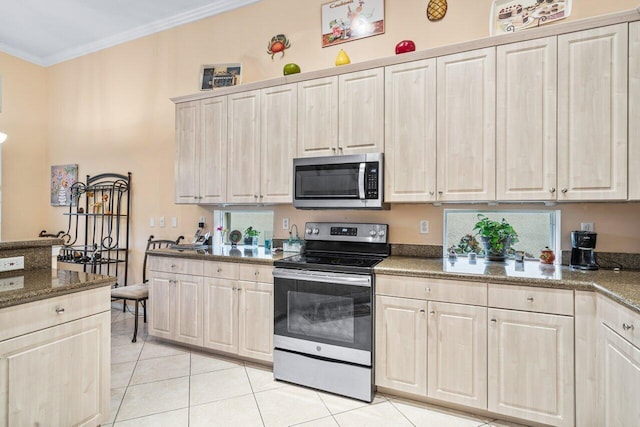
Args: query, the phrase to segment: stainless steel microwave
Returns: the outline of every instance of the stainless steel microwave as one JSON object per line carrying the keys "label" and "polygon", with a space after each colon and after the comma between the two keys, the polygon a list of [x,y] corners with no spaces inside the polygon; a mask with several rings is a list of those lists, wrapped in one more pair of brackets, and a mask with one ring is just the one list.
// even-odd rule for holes
{"label": "stainless steel microwave", "polygon": [[293,159],[293,206],[300,209],[384,209],[389,207],[383,203],[384,176],[383,169],[383,153],[374,153],[370,154],[333,156]]}

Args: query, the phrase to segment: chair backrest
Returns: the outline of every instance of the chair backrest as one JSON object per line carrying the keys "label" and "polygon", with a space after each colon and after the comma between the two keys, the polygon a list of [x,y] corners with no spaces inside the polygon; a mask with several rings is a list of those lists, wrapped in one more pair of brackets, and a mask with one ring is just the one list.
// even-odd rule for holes
{"label": "chair backrest", "polygon": [[179,244],[180,241],[184,239],[184,236],[180,236],[175,240],[159,239],[155,240],[153,235],[150,235],[147,244],[144,257],[143,264],[143,283],[147,282],[146,274],[147,270],[146,265],[147,267],[148,251],[150,250],[164,248],[168,248],[174,245]]}

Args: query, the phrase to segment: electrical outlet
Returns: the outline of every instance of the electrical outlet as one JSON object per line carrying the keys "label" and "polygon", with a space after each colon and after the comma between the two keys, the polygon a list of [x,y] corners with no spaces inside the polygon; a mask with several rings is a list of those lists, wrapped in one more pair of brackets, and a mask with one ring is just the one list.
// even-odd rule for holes
{"label": "electrical outlet", "polygon": [[428,234],[429,232],[429,221],[427,220],[420,220],[419,225],[420,234]]}
{"label": "electrical outlet", "polygon": [[161,218],[160,216],[158,220],[159,226],[160,227],[165,227],[165,217],[161,216]]}
{"label": "electrical outlet", "polygon": [[0,261],[0,271],[6,271],[19,270],[24,269],[24,256],[19,256],[15,257],[1,258]]}
{"label": "electrical outlet", "polygon": [[592,222],[582,222],[581,225],[581,230],[584,231],[593,232],[594,230],[594,223]]}
{"label": "electrical outlet", "polygon": [[151,218],[150,216],[149,226],[151,227],[155,227],[155,220],[153,216]]}
{"label": "electrical outlet", "polygon": [[172,227],[175,228],[177,227],[177,217],[172,217],[171,221],[172,223]]}
{"label": "electrical outlet", "polygon": [[289,230],[290,226],[289,225],[289,218],[283,218],[282,223],[282,228],[285,230]]}

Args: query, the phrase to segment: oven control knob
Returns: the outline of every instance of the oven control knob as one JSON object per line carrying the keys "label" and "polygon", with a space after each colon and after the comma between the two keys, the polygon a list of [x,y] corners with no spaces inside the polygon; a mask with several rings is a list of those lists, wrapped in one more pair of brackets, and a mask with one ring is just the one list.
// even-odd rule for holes
{"label": "oven control knob", "polygon": [[385,230],[379,230],[378,232],[378,236],[380,237],[384,237],[386,233],[385,234]]}
{"label": "oven control knob", "polygon": [[305,234],[310,234],[312,233],[312,229],[310,228],[306,228],[305,232],[307,233]]}
{"label": "oven control knob", "polygon": [[375,237],[377,236],[377,234],[376,230],[372,229],[371,231],[370,229],[370,236]]}
{"label": "oven control knob", "polygon": [[322,349],[321,346],[317,346],[316,349],[319,353]]}
{"label": "oven control knob", "polygon": [[318,235],[319,234],[319,230],[318,228],[314,228],[312,232],[313,232],[314,235]]}

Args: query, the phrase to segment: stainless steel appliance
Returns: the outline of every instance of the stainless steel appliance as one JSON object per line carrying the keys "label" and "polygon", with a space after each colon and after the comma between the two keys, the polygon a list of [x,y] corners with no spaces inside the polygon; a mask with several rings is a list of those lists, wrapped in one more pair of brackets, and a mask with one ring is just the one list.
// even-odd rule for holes
{"label": "stainless steel appliance", "polygon": [[370,402],[373,398],[373,368],[374,282],[373,267],[389,254],[390,247],[387,242],[388,226],[383,224],[323,223],[307,223],[305,233],[306,244],[304,253],[275,262],[274,277],[274,375],[276,379],[304,385]]}
{"label": "stainless steel appliance", "polygon": [[307,158],[298,158],[293,160],[293,177],[294,189],[293,206],[302,209],[384,209],[389,207],[383,201],[384,176],[383,169],[383,154],[379,153],[356,155],[330,156]]}
{"label": "stainless steel appliance", "polygon": [[594,250],[596,245],[597,234],[593,232],[581,231],[571,231],[571,241],[572,247],[570,267],[583,270],[597,270],[599,267],[597,263]]}

